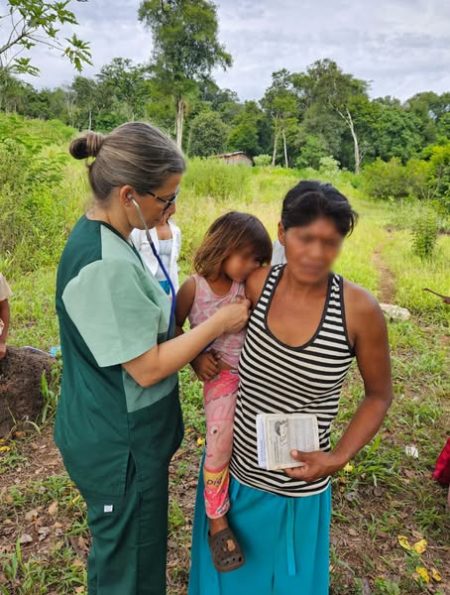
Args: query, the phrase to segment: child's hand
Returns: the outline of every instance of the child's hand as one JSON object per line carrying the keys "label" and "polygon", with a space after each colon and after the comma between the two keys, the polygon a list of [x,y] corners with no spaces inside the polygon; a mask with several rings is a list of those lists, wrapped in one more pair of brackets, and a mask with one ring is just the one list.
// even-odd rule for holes
{"label": "child's hand", "polygon": [[208,353],[203,353],[196,357],[191,363],[192,366],[199,380],[204,381],[208,381],[212,379],[219,374],[218,358],[211,352],[206,352]]}
{"label": "child's hand", "polygon": [[6,344],[4,343],[0,343],[0,360],[4,358],[6,355]]}

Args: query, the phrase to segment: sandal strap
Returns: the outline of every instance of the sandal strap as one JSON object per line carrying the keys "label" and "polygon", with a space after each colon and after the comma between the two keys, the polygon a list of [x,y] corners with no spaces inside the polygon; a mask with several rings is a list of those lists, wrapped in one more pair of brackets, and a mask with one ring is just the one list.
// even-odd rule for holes
{"label": "sandal strap", "polygon": [[[222,571],[232,570],[241,566],[244,562],[244,558],[239,544],[232,530],[228,527],[213,535],[209,535],[208,539],[212,554],[214,564],[217,570]],[[235,548],[230,552],[229,545],[231,541]]]}

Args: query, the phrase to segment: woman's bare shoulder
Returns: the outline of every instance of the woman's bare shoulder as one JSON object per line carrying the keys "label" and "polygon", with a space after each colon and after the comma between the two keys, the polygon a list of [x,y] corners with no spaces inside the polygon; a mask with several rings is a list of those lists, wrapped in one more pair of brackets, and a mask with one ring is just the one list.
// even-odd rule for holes
{"label": "woman's bare shoulder", "polygon": [[386,325],[384,315],[376,298],[368,291],[362,287],[344,279],[344,299],[347,327],[350,336],[353,339],[361,335],[368,335],[380,332],[384,332]]}
{"label": "woman's bare shoulder", "polygon": [[248,278],[246,282],[246,296],[252,303],[254,306],[256,304],[262,292],[264,285],[269,274],[271,270],[271,266],[264,266],[266,267],[261,267],[254,271]]}

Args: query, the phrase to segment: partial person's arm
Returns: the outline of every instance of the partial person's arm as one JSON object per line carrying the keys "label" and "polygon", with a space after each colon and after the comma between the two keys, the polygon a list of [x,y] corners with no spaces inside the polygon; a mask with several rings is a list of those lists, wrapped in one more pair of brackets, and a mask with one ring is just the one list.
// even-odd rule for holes
{"label": "partial person's arm", "polygon": [[4,300],[0,301],[0,319],[3,323],[3,329],[0,335],[0,359],[4,358],[6,354],[6,346],[9,329],[10,321],[10,310],[8,298]]}
{"label": "partial person's arm", "polygon": [[303,467],[287,470],[286,473],[291,477],[309,482],[334,473],[345,466],[347,462],[359,452],[375,435],[379,429],[391,404],[393,396],[387,329],[383,313],[374,298],[360,288],[353,286],[346,290],[346,305],[349,335],[353,338],[358,366],[364,383],[365,396],[341,438],[334,449],[329,453],[318,451],[310,453],[293,452],[292,455],[295,460],[305,463]]}
{"label": "partial person's arm", "polygon": [[175,314],[176,328],[176,336],[183,334],[183,327],[187,319],[192,307],[195,298],[196,286],[194,277],[190,276],[181,286],[177,294]]}
{"label": "partial person's arm", "polygon": [[128,362],[121,364],[124,368],[137,383],[144,387],[154,385],[182,368],[189,363],[209,344],[225,332],[233,333],[238,332],[244,327],[248,319],[249,302],[244,299],[242,302],[228,305],[223,307],[210,318],[192,330],[164,343],[157,345],[142,355]]}
{"label": "partial person's arm", "polygon": [[210,343],[225,332],[237,332],[244,327],[248,319],[249,304],[247,300],[223,307],[216,314],[193,330],[174,339],[162,343],[158,342],[161,320],[161,310],[158,305],[145,290],[148,280],[139,263],[132,265],[121,259],[98,260],[86,266],[66,286],[62,294],[62,301],[68,314],[96,361],[98,367],[106,367],[120,364],[139,385],[148,386],[155,384],[179,370],[193,359]]}
{"label": "partial person's arm", "polygon": [[246,282],[245,291],[246,297],[250,300],[252,308],[255,307],[261,295],[266,280],[270,272],[271,267],[265,266],[257,269],[249,276]]}

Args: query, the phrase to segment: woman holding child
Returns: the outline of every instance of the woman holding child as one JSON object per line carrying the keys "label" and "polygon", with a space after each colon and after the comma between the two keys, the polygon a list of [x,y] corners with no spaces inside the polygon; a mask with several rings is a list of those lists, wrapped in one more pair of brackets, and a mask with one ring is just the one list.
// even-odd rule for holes
{"label": "woman holding child", "polygon": [[[385,321],[377,302],[365,291],[331,271],[346,236],[353,230],[357,218],[346,198],[330,185],[302,181],[285,196],[279,228],[279,239],[285,250],[286,265],[258,268],[246,280],[245,291],[253,309],[239,363],[240,382],[234,424],[234,447],[230,462],[229,503],[228,521],[234,537],[211,550],[210,523],[206,522],[203,473],[200,477],[195,517],[189,595],[327,595],[329,580],[329,531],[331,512],[330,476],[343,467],[378,431],[392,399],[390,365]],[[312,413],[318,421],[320,450],[308,453],[292,451],[292,460],[304,463],[301,467],[285,470],[269,471],[259,467],[256,425],[257,413]],[[330,426],[337,413],[341,388],[354,356],[364,382],[365,396],[346,430],[334,448],[330,445]],[[232,572],[218,572],[218,562],[236,562],[236,550],[242,564]]]}

